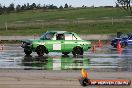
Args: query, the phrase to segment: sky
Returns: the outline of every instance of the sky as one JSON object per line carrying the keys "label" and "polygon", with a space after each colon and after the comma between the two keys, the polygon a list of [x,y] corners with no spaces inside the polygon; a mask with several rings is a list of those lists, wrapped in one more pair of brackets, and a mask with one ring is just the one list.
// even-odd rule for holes
{"label": "sky", "polygon": [[15,5],[20,4],[20,5],[28,3],[32,4],[33,3],[39,4],[40,2],[41,5],[46,4],[46,5],[49,4],[53,4],[57,6],[61,6],[62,5],[63,7],[66,2],[68,5],[72,5],[74,7],[81,7],[82,5],[89,6],[93,6],[94,4],[95,7],[102,6],[115,6],[115,4],[116,0],[0,0],[0,2],[2,5],[9,6],[10,3],[14,3]]}

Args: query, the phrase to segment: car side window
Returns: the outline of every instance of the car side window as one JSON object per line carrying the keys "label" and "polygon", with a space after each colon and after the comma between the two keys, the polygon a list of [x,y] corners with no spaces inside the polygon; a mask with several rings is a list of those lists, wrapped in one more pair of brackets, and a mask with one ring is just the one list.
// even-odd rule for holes
{"label": "car side window", "polygon": [[65,34],[65,40],[77,40],[77,38],[72,34]]}
{"label": "car side window", "polygon": [[64,40],[64,34],[57,34],[56,36],[56,40]]}

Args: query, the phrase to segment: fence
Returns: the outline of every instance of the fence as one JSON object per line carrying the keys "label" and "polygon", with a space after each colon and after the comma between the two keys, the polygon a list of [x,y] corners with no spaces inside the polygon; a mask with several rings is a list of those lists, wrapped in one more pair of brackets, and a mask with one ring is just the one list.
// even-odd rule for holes
{"label": "fence", "polygon": [[16,29],[29,27],[30,28],[42,28],[53,25],[73,24],[90,24],[97,23],[95,24],[102,23],[108,23],[112,25],[116,24],[114,23],[127,22],[132,22],[132,18],[131,20],[132,17],[124,17],[120,18],[108,17],[102,17],[104,18],[100,18],[92,19],[93,20],[84,18],[68,19],[63,19],[47,20],[31,20],[27,21],[29,20],[25,21],[12,21],[8,22],[8,20],[4,22],[4,20],[1,24],[0,22],[0,30],[3,29],[1,30],[5,30],[7,31],[9,29]]}

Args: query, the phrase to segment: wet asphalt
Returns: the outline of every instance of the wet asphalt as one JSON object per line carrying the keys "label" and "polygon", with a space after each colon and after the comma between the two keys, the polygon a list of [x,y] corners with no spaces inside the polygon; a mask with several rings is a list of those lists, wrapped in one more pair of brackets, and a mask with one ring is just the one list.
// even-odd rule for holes
{"label": "wet asphalt", "polygon": [[28,56],[24,54],[23,50],[19,44],[9,44],[0,46],[0,69],[12,69],[37,70],[75,70],[79,70],[82,68],[93,71],[111,71],[109,72],[125,71],[132,72],[132,48],[131,46],[124,48],[123,48],[122,52],[117,51],[117,49],[109,45],[105,45],[101,48],[96,47],[96,51],[93,52],[91,48],[88,52],[84,52],[84,55],[82,56],[73,57],[72,53],[71,53],[67,56],[65,56],[60,53],[56,52],[52,52],[47,55],[42,56],[38,56],[34,51],[31,55]]}

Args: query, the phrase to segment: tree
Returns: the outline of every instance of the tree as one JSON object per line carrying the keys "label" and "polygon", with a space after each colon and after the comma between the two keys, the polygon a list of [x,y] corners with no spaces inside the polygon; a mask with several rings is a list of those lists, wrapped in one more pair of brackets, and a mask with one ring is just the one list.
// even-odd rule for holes
{"label": "tree", "polygon": [[24,5],[22,5],[21,8],[21,10],[24,10]]}
{"label": "tree", "polygon": [[45,3],[42,8],[45,9],[47,9]]}
{"label": "tree", "polygon": [[1,3],[0,6],[0,15],[3,14],[3,9]]}
{"label": "tree", "polygon": [[9,14],[10,12],[8,7],[4,6],[3,7],[3,13],[5,14]]}
{"label": "tree", "polygon": [[41,5],[39,3],[36,7],[37,9],[41,9]]}
{"label": "tree", "polygon": [[27,10],[27,5],[26,4],[22,5],[24,6],[24,10]]}
{"label": "tree", "polygon": [[8,6],[9,11],[14,11],[15,9],[14,4],[12,2],[9,7]]}
{"label": "tree", "polygon": [[30,10],[30,5],[31,4],[27,3],[27,10]]}
{"label": "tree", "polygon": [[66,3],[64,7],[64,8],[68,8],[69,7],[67,3]]}
{"label": "tree", "polygon": [[16,11],[19,12],[21,11],[21,6],[19,5],[16,6]]}
{"label": "tree", "polygon": [[120,6],[130,15],[132,15],[132,10],[131,3],[132,5],[132,0],[117,0],[117,3],[116,4]]}
{"label": "tree", "polygon": [[36,4],[34,2],[31,6],[30,4],[30,9],[32,9],[32,10],[37,8]]}
{"label": "tree", "polygon": [[60,6],[59,9],[63,9],[63,6]]}

